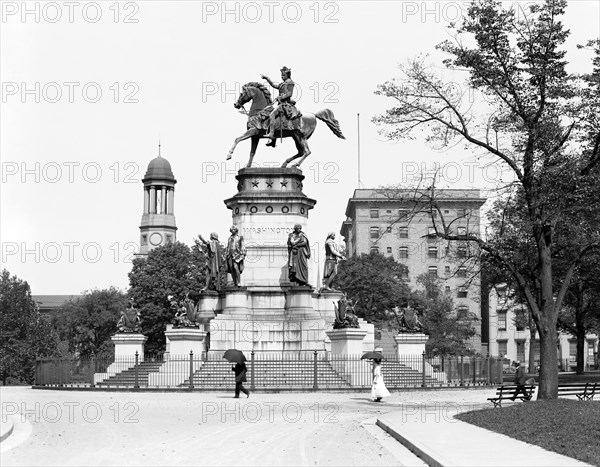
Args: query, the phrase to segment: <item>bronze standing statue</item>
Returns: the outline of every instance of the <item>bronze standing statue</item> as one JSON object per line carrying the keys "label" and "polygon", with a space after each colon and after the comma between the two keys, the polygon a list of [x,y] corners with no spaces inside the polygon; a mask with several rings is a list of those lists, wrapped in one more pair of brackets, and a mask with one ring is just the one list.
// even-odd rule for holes
{"label": "bronze standing statue", "polygon": [[332,288],[332,284],[338,272],[338,264],[340,260],[344,260],[345,256],[339,252],[338,246],[335,241],[335,232],[330,232],[327,237],[325,244],[325,251],[326,257],[323,278],[323,285],[322,290],[336,290]]}
{"label": "bronze standing statue", "polygon": [[308,239],[302,231],[302,226],[299,224],[295,224],[293,232],[288,235],[288,258],[289,280],[300,285],[308,285],[308,259],[310,259],[311,253]]}
{"label": "bronze standing statue", "polygon": [[210,235],[210,240],[206,241],[200,234],[199,237],[200,241],[205,245],[207,251],[208,265],[208,270],[206,276],[206,284],[202,291],[211,290],[219,291],[221,286],[220,280],[221,276],[220,272],[223,266],[223,258],[221,245],[218,238],[218,234],[213,231]]}
{"label": "bronze standing statue", "polygon": [[244,269],[244,261],[246,254],[246,250],[243,243],[243,237],[239,235],[237,227],[233,226],[230,229],[231,234],[228,240],[226,252],[226,261],[227,271],[232,277],[234,286],[239,287],[240,285],[241,275]]}
{"label": "bronze standing statue", "polygon": [[325,109],[314,114],[301,114],[296,108],[292,97],[294,83],[291,79],[291,69],[285,67],[281,68],[282,77],[282,83],[274,83],[264,75],[260,76],[280,92],[276,100],[280,105],[274,109],[270,91],[264,84],[257,82],[250,82],[242,86],[242,92],[233,106],[240,110],[246,102],[252,102],[248,115],[247,130],[244,134],[234,140],[234,143],[227,156],[227,160],[231,159],[237,144],[251,137],[251,146],[250,155],[247,167],[251,167],[260,138],[266,137],[272,140],[267,145],[274,147],[276,137],[287,138],[292,137],[297,149],[297,154],[285,160],[281,167],[286,167],[288,163],[296,159],[300,159],[293,167],[297,167],[311,154],[307,141],[314,132],[316,128],[317,119],[323,121],[338,138],[345,139],[341,131],[339,123],[331,110]]}

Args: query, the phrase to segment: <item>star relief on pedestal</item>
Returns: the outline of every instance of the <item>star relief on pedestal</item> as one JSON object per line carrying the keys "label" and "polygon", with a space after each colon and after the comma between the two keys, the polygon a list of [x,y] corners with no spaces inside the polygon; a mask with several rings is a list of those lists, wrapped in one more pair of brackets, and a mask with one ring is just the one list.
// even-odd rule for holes
{"label": "star relief on pedestal", "polygon": [[273,186],[273,181],[271,180],[267,181],[266,180],[266,184],[267,188],[272,188]]}
{"label": "star relief on pedestal", "polygon": [[287,188],[287,185],[288,181],[284,181],[280,182],[282,187]]}
{"label": "star relief on pedestal", "polygon": [[254,188],[258,188],[259,184],[260,183],[256,180],[252,181],[252,187]]}

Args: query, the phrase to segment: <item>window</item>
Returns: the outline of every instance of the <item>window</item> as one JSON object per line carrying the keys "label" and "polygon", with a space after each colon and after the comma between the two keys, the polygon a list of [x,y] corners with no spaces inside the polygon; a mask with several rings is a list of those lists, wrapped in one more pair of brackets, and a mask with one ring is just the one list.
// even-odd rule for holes
{"label": "window", "polygon": [[501,331],[506,331],[507,327],[507,312],[505,311],[499,311],[497,312],[498,316],[498,330]]}
{"label": "window", "polygon": [[433,238],[437,237],[436,236],[436,228],[434,227],[429,227],[428,230],[428,237]]}
{"label": "window", "polygon": [[376,240],[379,239],[379,234],[380,230],[379,227],[371,227],[370,230],[370,237],[372,240]]}
{"label": "window", "polygon": [[437,270],[437,266],[429,266],[428,270],[430,278],[436,278],[438,277]]}
{"label": "window", "polygon": [[589,340],[587,341],[588,347],[588,357],[587,362],[588,360],[588,365],[593,364],[594,360],[594,342],[593,340]]}
{"label": "window", "polygon": [[173,243],[173,236],[171,235],[167,235],[166,238],[167,244],[169,244]]}
{"label": "window", "polygon": [[466,227],[458,227],[457,230],[457,235],[460,236],[465,236],[467,235],[467,231]]}
{"label": "window", "polygon": [[503,357],[507,355],[507,341],[505,340],[501,341],[498,341],[498,353],[500,357]]}
{"label": "window", "polygon": [[516,351],[517,349],[516,358],[517,360],[523,363],[525,360],[525,341],[523,340],[516,340]]}
{"label": "window", "polygon": [[465,246],[459,246],[457,250],[457,255],[459,258],[463,258],[467,256],[467,250]]}
{"label": "window", "polygon": [[450,274],[450,266],[445,266],[445,274]]}
{"label": "window", "polygon": [[457,273],[456,276],[459,277],[463,278],[467,276],[467,271],[465,266],[461,266],[457,269]]}
{"label": "window", "polygon": [[400,227],[399,230],[399,238],[408,238],[408,227]]}
{"label": "window", "polygon": [[465,210],[466,209],[457,209],[456,212],[457,217],[464,217],[466,213]]}
{"label": "window", "polygon": [[533,356],[534,362],[539,363],[540,359],[540,344],[539,340],[535,340],[532,342],[530,342],[530,353],[533,353]]}
{"label": "window", "polygon": [[375,209],[371,209],[370,212],[370,218],[379,218],[379,210]]}
{"label": "window", "polygon": [[147,235],[143,235],[141,236],[142,238],[142,245],[146,245],[147,243]]}
{"label": "window", "polygon": [[390,254],[392,253],[392,247],[387,247],[386,250],[387,253]]}
{"label": "window", "polygon": [[497,294],[499,299],[505,299],[506,297],[506,287],[502,287],[497,289]]}
{"label": "window", "polygon": [[386,210],[386,214],[390,214],[393,212],[390,210]]}
{"label": "window", "polygon": [[449,286],[445,286],[445,293],[451,293],[451,287]]}
{"label": "window", "polygon": [[379,253],[379,248],[375,246],[373,247],[371,247],[370,250],[371,253]]}
{"label": "window", "polygon": [[404,259],[408,258],[408,247],[406,246],[401,246],[399,249],[399,258],[404,258]]}
{"label": "window", "polygon": [[464,305],[462,305],[457,308],[457,319],[460,321],[465,321],[468,317],[468,307]]}
{"label": "window", "polygon": [[409,210],[404,208],[400,209],[399,209],[398,213],[400,218],[403,218],[408,216]]}
{"label": "window", "polygon": [[409,271],[408,267],[405,267],[401,274],[402,279],[407,280],[409,279]]}
{"label": "window", "polygon": [[437,258],[438,252],[438,251],[437,247],[429,247],[428,250],[428,257],[431,258]]}
{"label": "window", "polygon": [[444,210],[444,214],[449,214],[449,210]]}
{"label": "window", "polygon": [[467,288],[463,286],[459,287],[457,295],[458,298],[466,298],[467,296]]}

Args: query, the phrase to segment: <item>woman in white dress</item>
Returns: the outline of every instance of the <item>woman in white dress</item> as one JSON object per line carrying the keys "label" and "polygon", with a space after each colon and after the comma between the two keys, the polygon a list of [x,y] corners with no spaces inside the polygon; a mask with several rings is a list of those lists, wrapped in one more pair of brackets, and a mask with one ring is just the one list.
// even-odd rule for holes
{"label": "woman in white dress", "polygon": [[381,360],[374,359],[373,364],[373,378],[371,395],[375,402],[380,402],[382,398],[390,396],[390,392],[386,388],[383,377],[381,371]]}

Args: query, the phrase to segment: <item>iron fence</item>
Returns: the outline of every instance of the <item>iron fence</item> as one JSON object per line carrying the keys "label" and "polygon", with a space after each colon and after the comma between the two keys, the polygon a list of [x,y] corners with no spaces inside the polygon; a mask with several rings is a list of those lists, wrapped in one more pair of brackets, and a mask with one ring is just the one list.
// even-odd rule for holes
{"label": "iron fence", "polygon": [[[235,384],[232,369],[232,364],[223,359],[223,351],[208,351],[200,354],[176,355],[137,355],[116,357],[64,358],[40,358],[36,359],[35,385],[42,387],[84,387],[141,389],[145,388],[212,389],[233,388]],[[248,367],[247,384],[251,389],[280,390],[291,389],[302,390],[370,388],[372,380],[372,361],[361,359],[361,355],[334,354],[326,351],[288,351],[250,351],[245,353]],[[387,388],[416,388],[464,386],[502,384],[502,359],[491,357],[448,356],[429,357],[425,355],[385,355],[381,369]]]}

